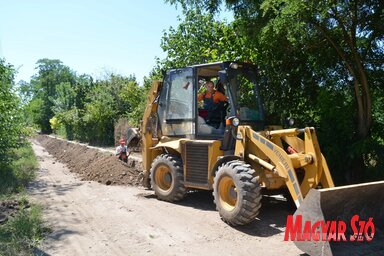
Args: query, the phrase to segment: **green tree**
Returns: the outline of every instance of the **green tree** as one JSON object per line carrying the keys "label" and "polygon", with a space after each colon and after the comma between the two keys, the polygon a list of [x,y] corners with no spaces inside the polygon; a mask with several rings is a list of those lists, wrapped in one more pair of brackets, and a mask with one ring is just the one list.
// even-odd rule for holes
{"label": "green tree", "polygon": [[57,95],[55,99],[53,99],[53,107],[52,107],[57,123],[58,133],[65,136],[70,139],[86,140],[86,132],[87,128],[82,120],[84,113],[85,105],[89,100],[87,96],[91,91],[94,85],[93,78],[88,75],[83,74],[75,77],[75,83],[73,84],[67,82],[61,83],[57,86]]}
{"label": "green tree", "polygon": [[370,179],[373,168],[377,170],[383,161],[378,160],[384,155],[382,134],[378,133],[378,127],[382,127],[383,119],[379,108],[382,92],[379,86],[383,84],[384,56],[384,29],[382,22],[384,14],[382,1],[377,0],[369,1],[350,0],[346,1],[301,1],[265,0],[261,1],[239,0],[167,0],[173,4],[181,4],[184,10],[202,9],[212,13],[219,12],[222,4],[234,11],[235,17],[236,32],[243,37],[254,56],[253,61],[258,64],[262,72],[269,81],[263,92],[268,110],[273,113],[297,116],[304,125],[320,126],[319,134],[327,159],[336,159],[330,161],[331,169],[341,177],[346,175],[349,181],[361,181],[366,173]]}
{"label": "green tree", "polygon": [[121,117],[126,117],[130,118],[130,122],[135,125],[141,117],[141,111],[140,107],[143,101],[143,88],[139,86],[134,76],[127,77],[111,74],[109,74],[102,80],[95,81],[95,85],[87,96],[87,101],[85,105],[83,120],[87,127],[87,138],[89,142],[103,144],[114,144],[114,123]]}
{"label": "green tree", "polygon": [[166,58],[162,60],[158,60],[158,68],[166,70],[166,69],[183,67],[195,64],[205,63],[226,60],[250,60],[252,56],[250,49],[247,47],[243,37],[237,34],[233,25],[225,22],[217,21],[212,14],[205,12],[200,9],[194,10],[186,10],[184,13],[184,20],[179,18],[180,24],[175,28],[171,27],[165,31],[161,40],[161,46],[163,50],[167,54]]}
{"label": "green tree", "polygon": [[123,87],[118,96],[122,101],[127,103],[126,108],[121,111],[125,117],[127,116],[131,126],[134,126],[138,127],[143,115],[144,109],[146,105],[146,92],[145,88],[141,86],[135,80],[131,80]]}
{"label": "green tree", "polygon": [[137,125],[141,119],[145,104],[144,88],[137,83],[134,76],[125,77],[120,75],[108,74],[102,79],[95,81],[91,76],[84,74],[79,76],[68,67],[58,60],[41,59],[37,62],[38,66],[37,68],[38,72],[32,79],[30,83],[23,82],[19,84],[19,92],[23,99],[25,105],[24,110],[25,114],[31,116],[34,123],[38,124],[43,132],[51,132],[54,127],[55,132],[70,139],[76,139],[93,143],[104,144],[113,144],[113,137],[114,125],[116,120],[121,117],[128,117],[133,125]]}
{"label": "green tree", "polygon": [[[56,86],[56,96],[51,100],[53,104],[52,106],[52,110],[59,124],[58,128],[60,129],[60,125],[65,131],[65,136],[70,140],[74,139],[74,128],[78,123],[78,110],[75,106],[75,102],[77,94],[76,95],[75,86],[68,82],[62,82]],[[52,122],[51,125],[52,129]]]}
{"label": "green tree", "polygon": [[54,115],[53,107],[54,105],[54,101],[57,96],[57,87],[62,83],[68,83],[72,85],[75,83],[75,73],[72,71],[59,60],[41,59],[36,62],[38,73],[31,78],[30,86],[30,90],[33,94],[32,100],[30,102],[33,110],[34,122],[39,125],[43,133],[51,133],[52,131],[49,121]]}
{"label": "green tree", "polygon": [[[233,9],[236,17],[245,27],[251,37],[255,38],[255,32],[260,33],[259,40],[268,39],[263,44],[271,43],[272,39],[281,39],[281,32],[285,33],[290,46],[297,43],[306,50],[313,46],[313,40],[323,42],[316,47],[332,48],[338,59],[333,58],[334,70],[338,66],[344,67],[344,83],[348,85],[348,80],[353,83],[357,107],[358,135],[364,139],[370,132],[372,124],[372,100],[368,73],[380,64],[382,69],[383,50],[384,28],[382,24],[384,14],[382,1],[377,0],[363,1],[358,0],[336,1],[305,1],[295,0],[291,1],[277,0],[252,1],[236,0],[195,0],[191,1],[177,0],[167,0],[171,3],[181,3],[185,9],[200,8],[206,9],[212,12],[219,11],[221,5],[224,1],[228,8]],[[287,49],[279,40],[275,40],[281,43],[281,49]],[[273,37],[265,38],[267,34],[272,35]],[[280,54],[276,59],[281,59]],[[343,71],[339,67],[338,71]]]}
{"label": "green tree", "polygon": [[357,105],[358,137],[363,138],[368,136],[371,130],[372,124],[372,109],[371,86],[368,78],[368,74],[377,64],[380,58],[380,51],[382,59],[384,53],[382,49],[383,30],[380,31],[383,15],[383,5],[378,1],[358,1],[360,0],[331,2],[325,1],[290,1],[286,2],[280,1],[270,0],[264,2],[261,6],[265,13],[270,12],[275,16],[267,25],[275,28],[284,26],[288,26],[288,36],[293,41],[301,38],[300,34],[306,35],[303,40],[309,40],[305,37],[312,38],[316,38],[324,41],[326,47],[332,48],[334,54],[339,59],[333,64],[344,67],[343,71],[345,78],[343,83],[347,85],[349,79],[353,84],[354,90],[354,94]]}
{"label": "green tree", "polygon": [[20,146],[22,142],[24,133],[24,129],[20,106],[20,101],[16,95],[14,91],[14,76],[15,72],[12,65],[6,63],[4,59],[0,59],[0,129],[0,169],[4,169],[4,165],[8,165],[11,158],[11,150]]}

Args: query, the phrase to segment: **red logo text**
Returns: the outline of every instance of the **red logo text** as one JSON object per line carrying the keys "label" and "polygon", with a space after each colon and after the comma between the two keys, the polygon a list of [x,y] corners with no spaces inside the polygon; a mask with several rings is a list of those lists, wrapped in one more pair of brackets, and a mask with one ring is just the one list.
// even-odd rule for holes
{"label": "red logo text", "polygon": [[313,223],[310,221],[305,221],[303,224],[302,215],[293,216],[288,214],[287,219],[284,241],[320,241],[353,242],[355,241],[360,242],[366,241],[371,242],[375,233],[375,229],[373,221],[373,218],[369,218],[368,221],[360,220],[358,215],[354,215],[349,222],[353,234],[348,237],[346,235],[347,227],[347,223],[341,220],[321,221],[317,221]]}

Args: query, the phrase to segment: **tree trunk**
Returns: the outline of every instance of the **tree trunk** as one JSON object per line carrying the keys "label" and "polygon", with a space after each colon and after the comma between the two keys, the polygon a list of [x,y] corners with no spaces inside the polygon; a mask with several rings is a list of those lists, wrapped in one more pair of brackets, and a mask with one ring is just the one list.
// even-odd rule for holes
{"label": "tree trunk", "polygon": [[[315,27],[322,33],[343,61],[343,64],[354,79],[354,85],[355,97],[357,105],[357,132],[354,141],[357,142],[365,139],[369,136],[372,124],[372,101],[369,88],[368,81],[362,60],[356,48],[356,41],[354,37],[350,38],[347,33],[344,34],[345,40],[350,42],[350,52],[342,49],[332,38],[328,32],[329,32],[326,27],[314,22]],[[361,182],[364,177],[364,173],[365,167],[363,157],[362,155],[352,159],[350,170],[346,170],[347,180],[350,183]]]}
{"label": "tree trunk", "polygon": [[365,175],[365,171],[364,173],[365,168],[364,159],[362,155],[359,155],[352,159],[348,170],[345,171],[345,173],[346,177],[345,177],[348,184],[354,184],[361,183],[363,180],[364,182]]}
{"label": "tree trunk", "polygon": [[[362,141],[369,136],[372,124],[372,101],[369,89],[368,82],[364,70],[359,68],[358,72],[359,76],[355,77],[354,84],[356,102],[357,102],[358,117],[357,133],[354,142]],[[347,172],[347,179],[348,183],[358,183],[364,180],[364,176],[365,167],[363,155],[359,155],[352,159],[351,168]]]}
{"label": "tree trunk", "polygon": [[355,78],[355,84],[354,82],[356,99],[358,104],[358,134],[360,139],[365,139],[370,133],[371,128],[372,124],[372,101],[368,84],[368,81],[366,77],[365,71],[362,66],[361,63],[357,63],[358,67],[358,72],[359,76]]}

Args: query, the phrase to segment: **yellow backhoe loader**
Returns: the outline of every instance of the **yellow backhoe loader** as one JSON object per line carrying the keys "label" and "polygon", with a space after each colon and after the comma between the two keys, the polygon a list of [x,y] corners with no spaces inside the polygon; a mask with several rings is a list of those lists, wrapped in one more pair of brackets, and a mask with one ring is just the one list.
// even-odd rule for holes
{"label": "yellow backhoe loader", "polygon": [[[364,248],[365,252],[383,250],[383,212],[384,182],[346,187],[334,188],[334,183],[325,159],[321,152],[314,127],[282,129],[282,126],[268,126],[265,121],[265,115],[259,91],[261,79],[255,66],[247,63],[233,62],[218,62],[171,70],[166,73],[163,81],[155,81],[149,93],[141,129],[144,183],[153,189],[159,199],[172,202],[183,199],[189,189],[212,190],[216,207],[222,219],[230,225],[244,225],[254,220],[260,211],[261,206],[262,190],[277,191],[289,191],[290,196],[298,209],[294,217],[300,214],[303,228],[306,221],[338,221],[342,216],[348,225],[353,216],[357,214],[363,219],[373,218],[377,235],[369,242],[344,242],[343,246],[338,246],[337,242],[321,241],[315,242],[310,239],[295,242],[298,247],[311,255],[333,255],[347,248]],[[209,109],[198,100],[200,94],[204,94],[204,84],[209,81],[213,82],[217,90],[226,96],[227,101],[212,103]],[[287,235],[294,236],[307,230],[300,231],[296,221]],[[352,232],[351,228],[347,228],[346,233],[349,240],[348,232]]]}

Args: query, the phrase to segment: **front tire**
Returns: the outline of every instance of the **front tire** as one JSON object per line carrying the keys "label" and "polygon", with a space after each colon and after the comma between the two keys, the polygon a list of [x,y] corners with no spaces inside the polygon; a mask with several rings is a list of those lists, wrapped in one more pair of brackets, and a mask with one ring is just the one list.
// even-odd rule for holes
{"label": "front tire", "polygon": [[155,158],[152,164],[150,172],[150,178],[152,187],[158,199],[171,202],[178,201],[184,198],[187,191],[183,183],[184,180],[183,175],[183,166],[180,158],[176,156],[168,154],[162,154]]}
{"label": "front tire", "polygon": [[217,172],[214,181],[214,187],[213,194],[216,207],[222,219],[226,222],[233,226],[248,224],[254,220],[259,213],[261,205],[261,189],[256,177],[254,176],[255,172],[250,165],[238,160],[234,160],[222,165]]}

